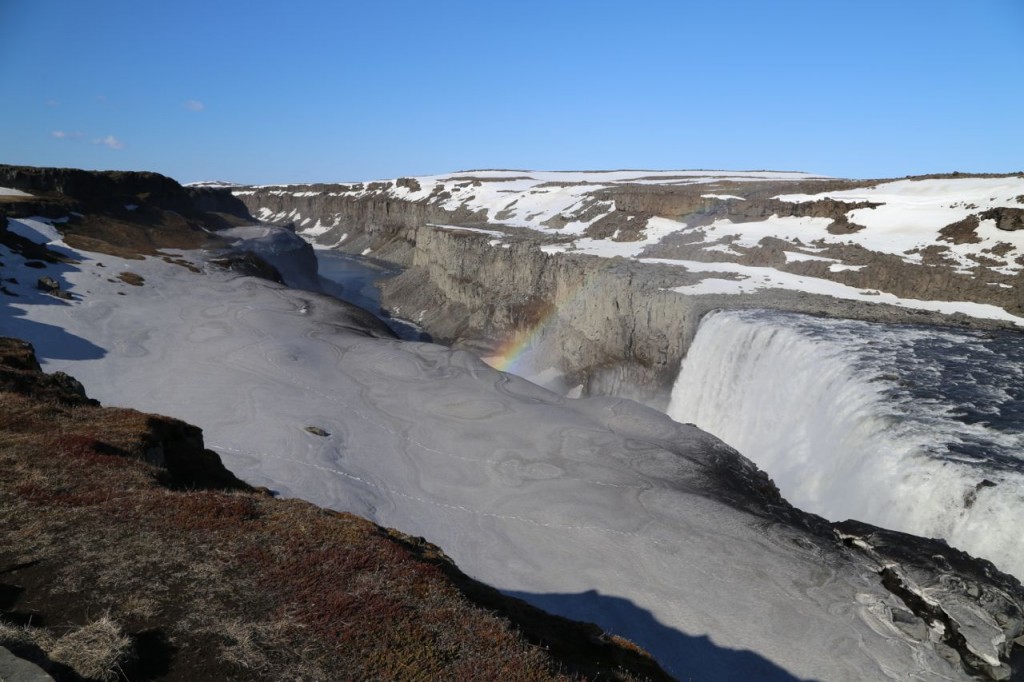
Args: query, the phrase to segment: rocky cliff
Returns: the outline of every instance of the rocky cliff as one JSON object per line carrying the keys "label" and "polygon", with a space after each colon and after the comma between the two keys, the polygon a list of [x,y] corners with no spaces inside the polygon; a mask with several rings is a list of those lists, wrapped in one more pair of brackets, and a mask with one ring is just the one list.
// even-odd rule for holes
{"label": "rocky cliff", "polygon": [[197,248],[212,242],[212,231],[254,222],[244,205],[226,189],[187,188],[164,176],[148,172],[97,171],[0,165],[0,186],[16,190],[28,195],[0,195],[0,215],[15,218],[40,216],[60,221],[60,230],[68,244],[94,251],[119,255],[153,254],[164,248]]}
{"label": "rocky cliff", "polygon": [[126,205],[147,206],[175,212],[192,219],[229,222],[233,219],[250,220],[245,205],[225,189],[184,187],[171,178],[152,172],[110,171],[90,171],[68,168],[48,168],[0,165],[0,186],[21,190],[35,197],[4,202],[8,210],[17,210],[22,216],[34,208],[47,214],[56,209],[66,212],[52,217],[61,217],[69,210],[85,213],[123,212]]}
{"label": "rocky cliff", "polygon": [[[661,405],[702,313],[717,307],[769,307],[874,320],[987,325],[995,322],[933,312],[946,300],[991,306],[1010,315],[1023,311],[1020,285],[1024,251],[1013,231],[1019,209],[992,198],[992,209],[960,198],[970,177],[925,179],[949,195],[919,236],[887,245],[889,225],[865,227],[898,203],[878,188],[890,186],[884,181],[849,181],[779,173],[545,174],[495,171],[346,185],[267,186],[236,189],[236,196],[260,219],[291,225],[307,240],[353,253],[368,253],[409,268],[404,274],[384,284],[384,302],[393,314],[415,320],[437,339],[487,355],[528,352],[541,365],[553,366],[589,393],[618,393]],[[989,194],[1024,183],[1019,177],[976,179]],[[704,280],[727,283],[708,287]]]}

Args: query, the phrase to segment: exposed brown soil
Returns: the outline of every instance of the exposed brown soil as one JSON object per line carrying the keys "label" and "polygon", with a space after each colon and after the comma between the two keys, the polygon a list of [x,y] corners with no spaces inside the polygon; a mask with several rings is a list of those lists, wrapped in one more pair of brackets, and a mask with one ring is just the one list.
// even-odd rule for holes
{"label": "exposed brown soil", "polygon": [[977,235],[976,231],[979,226],[980,222],[976,215],[971,215],[966,218],[950,224],[939,230],[940,239],[954,244],[973,243],[977,243],[981,242],[981,238]]}
{"label": "exposed brown soil", "polygon": [[127,271],[119,274],[118,277],[119,280],[133,286],[142,286],[145,281],[143,277],[133,272]]}

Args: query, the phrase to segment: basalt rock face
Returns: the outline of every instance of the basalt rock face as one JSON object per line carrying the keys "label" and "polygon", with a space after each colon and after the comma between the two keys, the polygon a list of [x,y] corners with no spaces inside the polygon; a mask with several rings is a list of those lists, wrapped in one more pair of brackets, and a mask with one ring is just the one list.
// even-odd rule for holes
{"label": "basalt rock face", "polygon": [[46,168],[0,165],[0,186],[13,188],[34,195],[15,202],[5,202],[3,207],[11,216],[42,215],[49,217],[61,217],[69,211],[84,213],[124,213],[127,206],[148,207],[165,211],[172,211],[188,218],[208,223],[213,227],[230,224],[233,220],[252,221],[244,204],[225,189],[207,188],[186,188],[171,178],[152,172],[110,171],[90,171],[68,168]]}
{"label": "basalt rock face", "polygon": [[1009,207],[1000,207],[991,209],[980,214],[981,218],[995,219],[997,228],[1004,231],[1009,231],[1024,230],[1024,209]]}
{"label": "basalt rock face", "polygon": [[[941,244],[920,249],[921,263],[908,262],[899,256],[871,251],[859,245],[828,246],[818,253],[825,260],[788,261],[786,253],[790,245],[766,237],[755,247],[742,250],[733,261],[739,264],[760,267],[772,267],[791,273],[837,282],[854,288],[886,292],[905,299],[959,301],[969,301],[994,305],[1016,315],[1024,315],[1024,299],[1020,294],[1024,279],[1021,274],[981,268],[966,270],[951,260]],[[674,242],[671,237],[660,244],[647,248],[645,255],[660,258],[673,258],[716,263],[716,257],[693,245]],[[835,262],[852,264],[852,269],[837,271],[831,269]],[[949,225],[951,229],[962,230],[958,225]]]}
{"label": "basalt rock face", "polygon": [[302,235],[302,220],[315,220],[332,225],[328,230],[306,237],[322,244],[337,244],[342,235],[348,235],[337,248],[358,254],[368,248],[375,255],[409,268],[402,274],[382,284],[382,301],[393,315],[413,320],[439,341],[488,356],[517,339],[539,356],[558,357],[557,367],[571,384],[583,384],[585,393],[627,395],[655,405],[665,401],[688,341],[695,332],[703,306],[679,305],[681,297],[658,288],[681,282],[678,276],[629,263],[569,254],[547,254],[538,249],[539,235],[518,235],[507,248],[493,248],[486,234],[430,228],[430,223],[454,225],[480,223],[481,216],[465,210],[449,211],[441,207],[372,196],[352,199],[335,186],[303,186],[300,192],[282,188],[258,188],[237,193],[253,213],[292,223]]}
{"label": "basalt rock face", "polygon": [[[993,224],[1008,235],[1019,227],[1021,208],[946,202],[950,218],[908,251],[881,252],[859,237],[885,204],[867,190],[883,182],[758,176],[754,171],[741,178],[676,176],[638,177],[611,183],[603,174],[582,174],[584,180],[549,181],[542,173],[531,178],[509,171],[343,185],[315,185],[239,188],[235,193],[259,219],[293,226],[306,240],[352,253],[368,253],[409,269],[383,285],[383,304],[392,314],[415,321],[437,340],[488,354],[528,347],[589,394],[618,393],[660,406],[703,313],[716,307],[765,307],[872,320],[984,325],[992,323],[871,303],[882,292],[906,299],[973,302],[997,306],[1014,315],[1024,313],[1017,246],[980,235]],[[863,302],[772,288],[745,294],[679,294],[669,289],[697,283],[708,276],[728,281],[753,275],[700,273],[638,261],[646,258],[764,268],[862,290]],[[649,238],[655,220],[674,220],[680,227],[658,239]],[[618,253],[619,244],[628,258],[594,257],[584,253]],[[737,238],[749,226],[761,238]],[[778,238],[770,230],[784,223]]]}
{"label": "basalt rock face", "polygon": [[569,385],[582,385],[584,395],[619,395],[663,409],[683,359],[704,313],[719,308],[763,307],[883,322],[956,323],[973,326],[985,324],[959,315],[955,320],[936,314],[790,291],[776,291],[737,296],[721,295],[683,296],[670,289],[694,283],[696,277],[672,267],[569,253],[545,254],[530,237],[509,240],[505,249],[492,247],[489,235],[423,226],[409,231],[413,261],[403,273],[381,283],[383,299],[395,315],[416,321],[442,342],[487,356],[510,353],[535,359],[535,371],[551,365],[565,373]]}
{"label": "basalt rock face", "polygon": [[19,190],[31,196],[0,196],[0,214],[13,218],[43,217],[58,221],[57,227],[68,246],[130,258],[155,254],[166,248],[191,249],[217,244],[216,230],[255,222],[242,203],[226,189],[206,188],[187,188],[160,174],[146,172],[93,171],[0,165],[0,186]]}
{"label": "basalt rock face", "polygon": [[382,285],[383,298],[397,315],[414,318],[437,338],[455,346],[472,348],[486,357],[511,344],[519,346],[514,352],[532,353],[536,358],[558,358],[557,368],[566,374],[570,383],[583,385],[587,394],[617,394],[652,402],[667,394],[689,337],[694,333],[699,317],[697,305],[680,305],[679,296],[660,289],[679,279],[655,268],[639,268],[625,261],[611,261],[587,256],[547,255],[528,239],[512,243],[507,249],[490,247],[484,235],[422,227],[411,232],[415,245],[412,267]]}
{"label": "basalt rock face", "polygon": [[[719,191],[729,194],[710,193],[705,189],[689,186],[677,187],[657,185],[628,185],[594,192],[594,196],[604,201],[613,201],[618,212],[630,215],[658,216],[691,222],[710,222],[715,219],[726,218],[739,222],[763,219],[772,216],[822,217],[837,218],[855,208],[871,207],[869,202],[846,202],[827,199],[804,203],[786,202],[774,199],[772,195],[780,193],[778,184],[760,183],[748,183],[741,186],[733,184],[723,185]],[[818,192],[856,187],[859,183],[851,181],[826,181],[817,180],[797,183],[786,191]]]}
{"label": "basalt rock face", "polygon": [[[254,216],[279,224],[293,225],[298,232],[317,244],[328,246],[340,245],[345,252],[358,253],[366,249],[376,252],[384,250],[386,259],[400,265],[409,265],[412,261],[408,232],[410,228],[431,223],[454,224],[472,224],[486,221],[486,216],[466,209],[449,210],[427,202],[409,202],[371,193],[393,186],[388,182],[350,185],[304,185],[298,189],[290,187],[260,187],[236,191],[235,195]],[[308,225],[314,222],[320,224],[322,229],[308,230]],[[371,192],[365,196],[358,196],[363,191]]]}

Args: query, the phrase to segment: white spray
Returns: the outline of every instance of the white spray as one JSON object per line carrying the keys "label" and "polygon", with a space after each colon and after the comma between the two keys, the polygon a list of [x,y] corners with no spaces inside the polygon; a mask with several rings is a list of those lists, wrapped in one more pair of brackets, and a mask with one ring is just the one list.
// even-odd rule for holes
{"label": "white spray", "polygon": [[[1012,458],[1024,452],[1024,429],[995,431],[982,424],[968,424],[953,418],[957,408],[939,396],[914,396],[899,387],[908,377],[934,371],[911,348],[938,338],[968,358],[973,338],[946,331],[831,320],[763,311],[731,311],[712,314],[703,320],[677,379],[667,413],[678,421],[690,422],[718,436],[757,463],[773,478],[785,497],[798,507],[836,521],[850,518],[927,537],[939,537],[1018,576],[1024,576],[1024,547],[1021,520],[1024,515],[1024,462]],[[1011,454],[998,464],[956,454],[949,446],[967,440]]]}

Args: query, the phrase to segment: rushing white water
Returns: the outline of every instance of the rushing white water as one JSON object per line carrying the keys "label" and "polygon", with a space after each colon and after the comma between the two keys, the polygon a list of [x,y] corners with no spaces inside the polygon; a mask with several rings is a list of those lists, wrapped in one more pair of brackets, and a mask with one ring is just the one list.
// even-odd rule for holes
{"label": "rushing white water", "polygon": [[996,334],[909,326],[894,326],[765,311],[730,311],[711,314],[702,322],[674,387],[668,413],[678,421],[693,423],[725,440],[766,470],[792,504],[834,520],[851,518],[927,537],[941,537],[954,546],[994,562],[1001,569],[1024,578],[1024,354],[1019,333]]}

